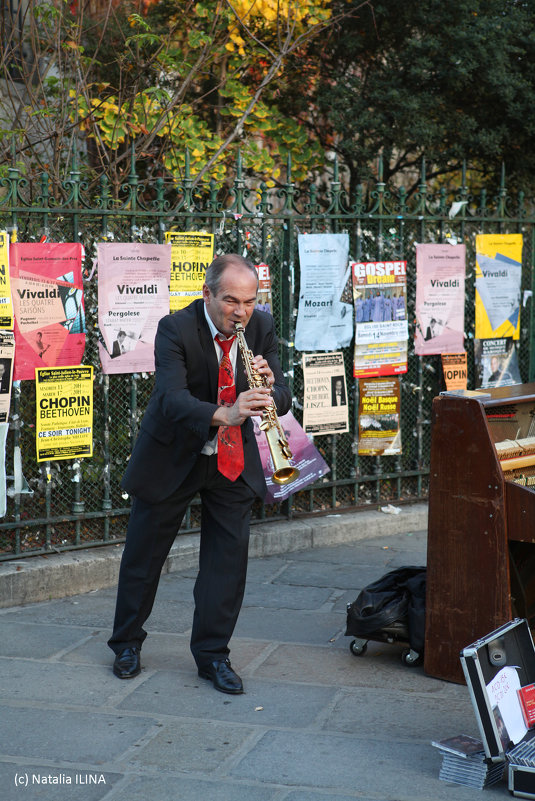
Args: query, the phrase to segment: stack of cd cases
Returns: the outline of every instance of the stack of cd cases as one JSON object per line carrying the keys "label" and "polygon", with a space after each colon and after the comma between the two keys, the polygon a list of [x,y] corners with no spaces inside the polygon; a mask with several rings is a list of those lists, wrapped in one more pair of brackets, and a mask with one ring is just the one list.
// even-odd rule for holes
{"label": "stack of cd cases", "polygon": [[439,775],[440,780],[471,787],[475,789],[483,789],[501,780],[504,770],[505,762],[489,763],[486,758],[482,741],[467,735],[459,735],[440,741],[432,741],[432,745],[437,748],[442,755],[443,760]]}
{"label": "stack of cd cases", "polygon": [[534,738],[529,740],[523,740],[507,752],[507,759],[510,764],[535,768],[535,742]]}

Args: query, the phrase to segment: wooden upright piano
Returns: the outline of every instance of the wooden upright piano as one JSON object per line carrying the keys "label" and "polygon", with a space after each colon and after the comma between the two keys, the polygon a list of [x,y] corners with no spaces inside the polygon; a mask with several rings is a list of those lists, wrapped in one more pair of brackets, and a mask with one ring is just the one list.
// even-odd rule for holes
{"label": "wooden upright piano", "polygon": [[459,656],[460,650],[517,616],[527,619],[531,628],[535,627],[535,383],[462,393],[445,392],[433,400],[429,500],[426,616],[424,668],[429,675],[460,683],[464,682]]}

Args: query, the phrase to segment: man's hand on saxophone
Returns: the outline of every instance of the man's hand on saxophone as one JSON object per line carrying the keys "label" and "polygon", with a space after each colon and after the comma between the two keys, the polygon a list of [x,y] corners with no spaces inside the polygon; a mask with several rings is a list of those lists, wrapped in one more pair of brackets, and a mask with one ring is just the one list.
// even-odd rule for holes
{"label": "man's hand on saxophone", "polygon": [[222,406],[218,407],[213,416],[211,424],[215,426],[225,425],[230,426],[240,425],[249,417],[261,415],[264,410],[272,404],[271,389],[267,387],[257,387],[259,388],[250,389],[239,394],[235,403],[231,406]]}

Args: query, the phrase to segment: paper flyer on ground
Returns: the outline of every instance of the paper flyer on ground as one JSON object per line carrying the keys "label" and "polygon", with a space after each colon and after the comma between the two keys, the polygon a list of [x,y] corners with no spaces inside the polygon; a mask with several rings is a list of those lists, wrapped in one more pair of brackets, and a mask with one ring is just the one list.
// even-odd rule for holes
{"label": "paper flyer on ground", "polygon": [[171,245],[132,243],[99,243],[97,247],[98,275],[98,314],[100,334],[99,350],[103,374],[115,374],[154,371],[154,340],[159,320],[169,312],[169,291],[168,287],[171,253]]}
{"label": "paper flyer on ground", "polygon": [[76,367],[38,368],[35,372],[36,390],[36,439],[37,461],[60,460],[92,456],[93,450],[93,366],[80,366]]}
{"label": "paper flyer on ground", "polygon": [[202,290],[206,270],[213,260],[214,256],[214,234],[195,232],[179,232],[171,231],[165,233],[165,242],[171,244],[170,293],[170,311],[174,312],[189,305],[194,299],[202,297]]}
{"label": "paper flyer on ground", "polygon": [[0,331],[0,423],[8,422],[12,386],[15,355],[15,340],[13,332],[7,331]]}
{"label": "paper flyer on ground", "polygon": [[11,286],[9,266],[9,237],[7,231],[0,231],[0,329],[5,329],[12,330],[14,326],[14,314],[11,290]]}
{"label": "paper flyer on ground", "polygon": [[390,378],[372,378],[359,380],[359,398],[358,455],[396,455],[401,454],[400,407],[400,382],[398,377]]}
{"label": "paper flyer on ground", "polygon": [[295,348],[300,351],[330,351],[349,345],[353,337],[353,313],[352,304],[343,301],[344,291],[350,277],[348,262],[349,238],[347,234],[302,234],[298,236],[300,273],[300,286],[295,338]]}
{"label": "paper flyer on ground", "polygon": [[520,326],[520,312],[523,238],[521,234],[481,234],[476,236],[476,296],[475,335],[477,339],[486,339],[508,337],[519,340]]}
{"label": "paper flyer on ground", "polygon": [[81,270],[82,246],[78,243],[16,243],[10,245],[10,269],[15,319],[14,326],[16,350],[13,380],[35,380],[35,367],[79,365],[83,357],[85,346],[85,313]]}
{"label": "paper flyer on ground", "polygon": [[259,427],[260,417],[253,418],[255,435],[267,485],[267,493],[264,499],[264,503],[273,503],[282,501],[291,495],[303,489],[330,471],[330,469],[316,448],[294,417],[289,411],[287,414],[279,418],[292,454],[291,464],[299,470],[299,475],[297,479],[287,485],[277,485],[272,478],[274,467],[266,437]]}
{"label": "paper flyer on ground", "polygon": [[262,263],[255,265],[258,276],[259,282],[256,309],[262,311],[273,314],[271,283],[271,279],[269,267],[266,263]]}
{"label": "paper flyer on ground", "polygon": [[435,244],[416,244],[416,309],[415,354],[425,355],[462,352],[464,348],[464,319],[465,263],[465,245]]}
{"label": "paper flyer on ground", "polygon": [[498,339],[474,340],[474,357],[476,372],[475,388],[488,388],[518,384],[522,383],[519,369],[516,345],[512,337]]}
{"label": "paper flyer on ground", "polygon": [[342,433],[349,430],[348,419],[347,386],[346,386],[344,360],[342,351],[323,354],[303,354],[303,379],[304,383],[303,414],[303,427],[306,434],[321,435],[327,434]]}
{"label": "paper flyer on ground", "polygon": [[406,309],[406,261],[388,261],[384,262],[351,262],[355,316],[354,377],[369,377],[407,373],[407,351],[408,329]]}

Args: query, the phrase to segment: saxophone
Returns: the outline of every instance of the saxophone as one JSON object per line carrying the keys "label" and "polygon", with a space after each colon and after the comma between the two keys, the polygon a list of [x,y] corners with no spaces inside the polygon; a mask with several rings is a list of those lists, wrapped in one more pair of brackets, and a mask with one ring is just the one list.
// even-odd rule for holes
{"label": "saxophone", "polygon": [[[299,475],[299,470],[290,464],[292,454],[283,429],[279,420],[274,402],[263,411],[260,426],[266,437],[274,467],[273,480],[276,484],[285,485],[295,480]],[[244,334],[244,326],[240,323],[235,323],[235,331],[240,351],[245,368],[249,388],[253,389],[263,386],[268,386],[265,377],[260,374],[252,364],[253,355],[247,344]]]}

